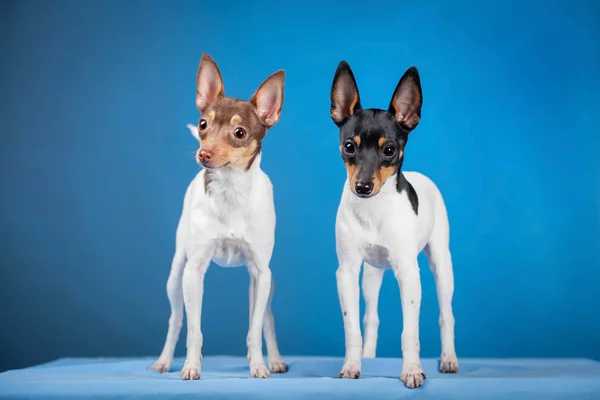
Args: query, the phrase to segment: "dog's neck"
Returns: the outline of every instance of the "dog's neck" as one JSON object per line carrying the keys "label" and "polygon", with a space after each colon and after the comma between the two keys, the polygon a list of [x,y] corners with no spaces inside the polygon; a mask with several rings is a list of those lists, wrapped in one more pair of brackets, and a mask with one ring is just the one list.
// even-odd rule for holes
{"label": "dog's neck", "polygon": [[247,203],[256,179],[260,172],[261,153],[259,152],[251,164],[247,169],[242,169],[236,170],[227,168],[217,169],[209,169],[205,170],[204,183],[206,193],[216,207],[225,210],[232,207],[237,207]]}

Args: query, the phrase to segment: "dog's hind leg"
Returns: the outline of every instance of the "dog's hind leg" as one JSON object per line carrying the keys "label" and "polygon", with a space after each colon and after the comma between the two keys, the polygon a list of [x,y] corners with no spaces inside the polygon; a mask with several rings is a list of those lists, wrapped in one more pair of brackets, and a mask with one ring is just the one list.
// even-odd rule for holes
{"label": "dog's hind leg", "polygon": [[458,372],[459,367],[455,349],[455,340],[454,335],[455,321],[452,309],[452,301],[454,289],[454,281],[452,260],[449,248],[449,227],[446,210],[442,200],[441,199],[436,216],[436,222],[429,242],[425,249],[425,253],[428,259],[430,268],[434,276],[436,285],[436,289],[440,311],[439,321],[442,346],[442,353],[440,363],[440,371],[446,373],[453,373]]}
{"label": "dog's hind leg", "polygon": [[375,358],[377,345],[379,321],[378,312],[378,302],[380,290],[385,269],[375,268],[364,261],[363,267],[362,288],[365,304],[365,314],[363,320],[364,332],[364,340],[362,358]]}
{"label": "dog's hind leg", "polygon": [[184,251],[177,251],[173,259],[171,270],[167,283],[167,292],[171,310],[168,326],[168,331],[164,346],[160,356],[156,362],[150,368],[160,372],[168,372],[173,360],[174,353],[182,325],[183,317],[183,304],[182,281],[183,270],[185,265],[186,259]]}

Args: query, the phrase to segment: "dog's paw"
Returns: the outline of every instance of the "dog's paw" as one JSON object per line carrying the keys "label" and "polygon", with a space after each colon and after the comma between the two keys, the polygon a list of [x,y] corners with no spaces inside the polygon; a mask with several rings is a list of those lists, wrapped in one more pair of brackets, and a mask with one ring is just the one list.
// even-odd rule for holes
{"label": "dog's paw", "polygon": [[180,374],[183,380],[196,380],[200,379],[200,366],[198,365],[190,364],[186,363],[183,368]]}
{"label": "dog's paw", "polygon": [[446,356],[447,355],[442,355],[440,363],[440,372],[445,373],[457,373],[459,370],[459,366],[458,361],[456,355]]}
{"label": "dog's paw", "polygon": [[279,358],[270,359],[268,365],[269,363],[269,368],[270,372],[275,373],[284,373],[288,371],[287,365],[281,357],[277,357]]}
{"label": "dog's paw", "polygon": [[408,388],[416,388],[421,387],[426,377],[420,364],[411,364],[409,365],[404,365],[400,379],[403,381]]}
{"label": "dog's paw", "polygon": [[355,362],[351,362],[345,363],[342,369],[339,374],[338,378],[349,379],[357,379],[360,377],[361,371],[361,365],[360,361],[353,361]]}
{"label": "dog's paw", "polygon": [[160,358],[150,366],[150,369],[161,373],[170,371],[169,370],[173,359],[169,360]]}
{"label": "dog's paw", "polygon": [[270,377],[270,373],[263,361],[262,363],[258,363],[260,362],[254,363],[250,362],[250,369],[251,377],[256,378],[268,378]]}

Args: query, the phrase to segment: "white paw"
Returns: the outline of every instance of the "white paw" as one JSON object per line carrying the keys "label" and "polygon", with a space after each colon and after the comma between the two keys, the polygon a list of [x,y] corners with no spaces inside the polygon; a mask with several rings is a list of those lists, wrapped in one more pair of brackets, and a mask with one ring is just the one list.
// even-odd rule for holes
{"label": "white paw", "polygon": [[451,355],[447,355],[443,354],[441,358],[440,365],[440,372],[445,373],[457,373],[459,370],[459,366],[457,358],[455,354]]}
{"label": "white paw", "polygon": [[278,357],[273,359],[269,359],[269,368],[270,372],[275,373],[283,373],[287,372],[288,369],[286,364],[282,358]]}
{"label": "white paw", "polygon": [[400,379],[405,383],[408,388],[416,388],[421,387],[426,377],[420,364],[404,364],[402,372]]}
{"label": "white paw", "polygon": [[183,380],[196,380],[200,379],[200,366],[189,363],[191,364],[186,363],[183,368],[180,374]]}
{"label": "white paw", "polygon": [[266,378],[270,377],[270,373],[263,361],[254,363],[252,361],[250,364],[250,369],[251,377],[256,378]]}
{"label": "white paw", "polygon": [[172,362],[172,359],[166,359],[160,358],[150,366],[150,369],[157,371],[161,373],[170,371],[169,370]]}
{"label": "white paw", "polygon": [[342,369],[339,374],[338,378],[351,379],[357,379],[360,377],[361,371],[361,362],[359,361],[350,361],[352,362],[345,363]]}

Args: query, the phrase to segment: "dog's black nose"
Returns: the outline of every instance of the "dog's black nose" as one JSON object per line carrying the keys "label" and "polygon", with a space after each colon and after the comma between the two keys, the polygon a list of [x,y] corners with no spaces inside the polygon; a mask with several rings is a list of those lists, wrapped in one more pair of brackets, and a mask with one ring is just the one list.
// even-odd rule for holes
{"label": "dog's black nose", "polygon": [[370,182],[357,182],[355,185],[355,190],[358,195],[362,195],[366,196],[371,194],[373,189],[373,184]]}

